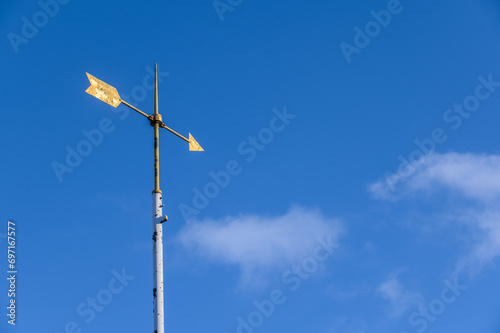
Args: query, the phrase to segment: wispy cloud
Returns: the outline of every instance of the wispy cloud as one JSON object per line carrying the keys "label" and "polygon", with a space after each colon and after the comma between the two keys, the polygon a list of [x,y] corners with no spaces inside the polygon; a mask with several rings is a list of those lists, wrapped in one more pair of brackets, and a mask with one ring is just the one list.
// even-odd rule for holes
{"label": "wispy cloud", "polygon": [[259,275],[271,269],[284,267],[292,262],[310,254],[317,246],[317,238],[331,235],[333,242],[337,242],[342,230],[340,220],[324,216],[319,210],[295,206],[283,215],[271,217],[256,215],[243,215],[218,219],[209,219],[192,223],[186,226],[179,235],[179,239],[184,246],[196,250],[197,254],[211,261],[237,265],[241,268],[242,276],[242,282],[245,284],[259,278]]}
{"label": "wispy cloud", "polygon": [[408,309],[416,307],[424,303],[424,300],[421,294],[407,290],[401,283],[399,278],[398,273],[393,273],[387,280],[380,284],[378,291],[381,296],[386,299],[390,302],[391,306],[389,314],[390,317],[395,317],[399,316],[404,313]]}
{"label": "wispy cloud", "polygon": [[396,176],[390,179],[381,180],[370,185],[369,189],[376,198],[400,200],[411,195],[430,194],[445,190],[449,194],[457,195],[467,199],[467,204],[455,205],[447,215],[449,220],[459,223],[465,223],[474,230],[470,235],[470,239],[473,244],[473,251],[459,262],[460,270],[466,266],[481,267],[500,255],[500,156],[496,155],[447,153],[448,154],[433,154],[425,157],[414,164],[415,170],[406,178]]}
{"label": "wispy cloud", "polygon": [[473,237],[474,244],[472,252],[466,257],[461,259],[458,265],[457,272],[461,271],[463,268],[468,267],[473,268],[473,272],[474,272],[490,262],[500,255],[500,207],[489,207],[482,209],[471,209],[465,214],[455,217],[475,227],[476,231],[471,237]]}
{"label": "wispy cloud", "polygon": [[405,178],[395,174],[392,178],[378,181],[370,185],[369,189],[375,197],[384,199],[389,197],[397,199],[409,193],[414,193],[420,191],[429,191],[442,187],[458,191],[468,198],[476,200],[484,203],[490,203],[500,199],[500,156],[494,155],[464,154],[455,153],[441,154],[436,153],[422,158],[411,166],[413,169],[411,175]]}

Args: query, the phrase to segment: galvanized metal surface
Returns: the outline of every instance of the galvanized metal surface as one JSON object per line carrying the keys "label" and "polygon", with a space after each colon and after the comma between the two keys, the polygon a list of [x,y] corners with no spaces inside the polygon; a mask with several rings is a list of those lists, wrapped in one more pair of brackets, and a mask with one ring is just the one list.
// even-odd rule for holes
{"label": "galvanized metal surface", "polygon": [[162,194],[154,191],[153,196],[153,254],[153,303],[154,325],[154,333],[164,333],[164,300],[163,277],[163,247],[162,224],[167,218],[162,213]]}

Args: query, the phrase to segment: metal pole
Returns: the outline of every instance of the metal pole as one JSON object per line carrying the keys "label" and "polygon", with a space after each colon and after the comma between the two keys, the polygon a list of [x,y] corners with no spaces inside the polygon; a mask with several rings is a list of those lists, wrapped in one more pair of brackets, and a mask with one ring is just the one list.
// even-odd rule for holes
{"label": "metal pole", "polygon": [[86,92],[115,108],[122,103],[147,118],[154,129],[154,172],[155,184],[153,192],[153,216],[152,221],[153,233],[152,237],[153,241],[153,299],[154,333],[164,333],[164,307],[163,274],[163,250],[162,223],[167,221],[167,216],[162,214],[162,194],[159,184],[159,127],[164,128],[189,143],[189,151],[203,151],[203,149],[189,132],[189,138],[185,137],[168,127],[162,122],[162,118],[158,111],[158,94],[157,63],[155,66],[154,115],[149,115],[145,113],[121,99],[116,88],[115,88],[87,73],[91,85],[87,88]]}
{"label": "metal pole", "polygon": [[154,325],[154,333],[164,333],[164,325],[163,282],[163,256],[162,233],[162,222],[159,222],[163,219],[162,212],[162,196],[161,192],[153,192],[153,288],[153,303]]}
{"label": "metal pole", "polygon": [[161,116],[158,112],[158,98],[157,75],[157,66],[155,63],[155,92],[154,113],[152,117],[151,124],[154,128],[154,165],[155,187],[153,191],[153,279],[153,303],[154,325],[154,333],[164,333],[164,310],[163,271],[163,250],[162,223],[168,219],[162,213],[162,193],[159,184],[159,126],[162,122]]}

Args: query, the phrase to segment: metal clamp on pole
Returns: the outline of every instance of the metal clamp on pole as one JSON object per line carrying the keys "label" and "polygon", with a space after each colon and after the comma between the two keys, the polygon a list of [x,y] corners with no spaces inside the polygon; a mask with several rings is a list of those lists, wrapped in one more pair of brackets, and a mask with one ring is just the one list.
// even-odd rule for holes
{"label": "metal clamp on pole", "polygon": [[157,223],[161,224],[167,221],[168,221],[168,219],[167,215],[161,215],[163,216],[156,217],[156,223],[159,224]]}
{"label": "metal clamp on pole", "polygon": [[156,122],[160,127],[163,123],[161,114],[156,114],[156,113],[152,115],[151,115],[149,119],[150,119],[150,123],[152,127],[154,127]]}

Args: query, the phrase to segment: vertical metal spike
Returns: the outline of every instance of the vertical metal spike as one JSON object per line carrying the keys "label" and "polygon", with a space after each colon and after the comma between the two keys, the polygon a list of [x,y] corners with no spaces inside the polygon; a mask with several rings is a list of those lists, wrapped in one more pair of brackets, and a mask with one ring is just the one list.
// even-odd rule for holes
{"label": "vertical metal spike", "polygon": [[157,76],[157,63],[155,63],[155,82],[154,103],[154,114],[158,114],[158,93]]}
{"label": "vertical metal spike", "polygon": [[161,193],[159,182],[159,126],[162,121],[161,116],[158,111],[158,95],[157,72],[157,65],[155,62],[155,77],[154,106],[153,122],[154,130],[154,167],[155,183],[155,187],[153,193]]}

